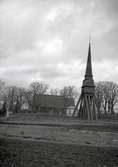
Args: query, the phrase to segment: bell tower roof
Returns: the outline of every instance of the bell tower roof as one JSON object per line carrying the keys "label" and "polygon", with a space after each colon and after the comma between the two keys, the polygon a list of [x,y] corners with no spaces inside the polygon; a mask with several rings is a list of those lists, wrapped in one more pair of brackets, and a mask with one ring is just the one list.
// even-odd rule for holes
{"label": "bell tower roof", "polygon": [[88,77],[92,77],[93,76],[92,73],[92,69],[91,56],[91,46],[89,41],[89,48],[88,53],[87,64],[86,69],[85,78]]}
{"label": "bell tower roof", "polygon": [[95,92],[95,87],[93,78],[92,69],[91,54],[91,46],[89,41],[89,44],[88,55],[86,68],[85,77],[83,81],[82,90],[83,93],[90,93],[94,94]]}

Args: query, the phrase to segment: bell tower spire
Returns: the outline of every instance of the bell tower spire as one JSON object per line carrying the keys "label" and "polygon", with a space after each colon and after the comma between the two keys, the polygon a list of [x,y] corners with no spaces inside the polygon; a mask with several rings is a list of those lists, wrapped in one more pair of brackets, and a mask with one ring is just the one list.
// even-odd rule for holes
{"label": "bell tower spire", "polygon": [[91,45],[89,41],[89,44],[88,55],[87,62],[85,76],[85,78],[84,78],[81,90],[81,94],[79,99],[75,107],[75,109],[73,115],[74,116],[84,119],[91,120],[96,120],[97,118],[97,114],[95,102],[95,87],[93,78],[92,69],[91,52]]}
{"label": "bell tower spire", "polygon": [[92,74],[92,70],[91,57],[91,45],[89,41],[89,43],[88,56],[86,70],[85,77],[92,77],[93,75]]}
{"label": "bell tower spire", "polygon": [[91,53],[91,46],[89,41],[89,44],[88,55],[86,68],[85,77],[83,81],[82,90],[82,92],[91,94],[95,94],[95,87],[93,78],[92,69]]}

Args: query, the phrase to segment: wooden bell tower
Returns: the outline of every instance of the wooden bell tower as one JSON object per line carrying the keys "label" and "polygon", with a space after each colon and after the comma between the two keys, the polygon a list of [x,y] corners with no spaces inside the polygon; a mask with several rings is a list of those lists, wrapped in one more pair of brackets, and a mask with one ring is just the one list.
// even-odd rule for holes
{"label": "wooden bell tower", "polygon": [[96,120],[97,118],[97,109],[95,103],[95,86],[92,73],[91,55],[91,46],[89,42],[89,45],[88,56],[87,63],[85,77],[83,81],[83,82],[81,90],[81,94],[79,99],[75,107],[75,109],[73,115],[75,117],[82,118],[80,119],[92,120]]}

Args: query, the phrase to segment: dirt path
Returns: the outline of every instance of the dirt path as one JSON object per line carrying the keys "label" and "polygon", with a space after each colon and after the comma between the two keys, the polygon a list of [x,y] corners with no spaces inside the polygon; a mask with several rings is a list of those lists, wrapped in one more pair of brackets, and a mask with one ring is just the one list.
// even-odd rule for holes
{"label": "dirt path", "polygon": [[105,132],[88,130],[80,130],[72,128],[66,127],[53,127],[32,125],[11,125],[4,124],[0,125],[0,136],[3,137],[14,138],[18,138],[28,140],[35,140],[48,142],[52,142],[69,144],[82,145],[86,145],[102,147],[114,147],[118,148],[118,133],[109,132]]}

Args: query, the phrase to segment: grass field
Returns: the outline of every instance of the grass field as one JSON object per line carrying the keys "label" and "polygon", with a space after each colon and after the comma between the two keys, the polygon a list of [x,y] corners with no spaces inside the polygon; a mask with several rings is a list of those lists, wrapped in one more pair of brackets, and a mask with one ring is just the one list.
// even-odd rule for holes
{"label": "grass field", "polygon": [[49,142],[63,143],[67,144],[84,145],[96,146],[103,147],[117,147],[118,149],[118,133],[106,132],[87,130],[76,129],[68,127],[59,127],[32,125],[13,125],[1,124],[0,127],[0,137],[4,137],[20,139],[35,140]]}
{"label": "grass field", "polygon": [[22,114],[18,114],[8,119],[2,119],[0,123],[0,167],[118,167],[118,122],[105,122],[101,121],[93,122],[89,122],[80,120],[76,120],[68,118],[61,118],[39,117],[35,115]]}
{"label": "grass field", "polygon": [[0,166],[3,167],[118,167],[118,149],[112,148],[105,148],[85,146],[78,146],[67,144],[57,144],[45,142],[31,141],[9,139],[1,138],[0,141],[0,148],[1,146],[0,153]]}

